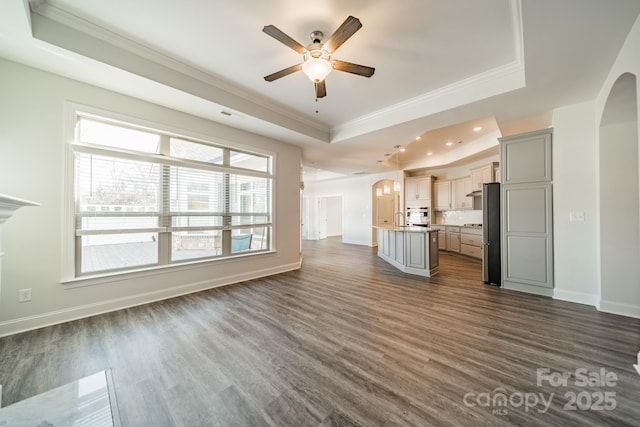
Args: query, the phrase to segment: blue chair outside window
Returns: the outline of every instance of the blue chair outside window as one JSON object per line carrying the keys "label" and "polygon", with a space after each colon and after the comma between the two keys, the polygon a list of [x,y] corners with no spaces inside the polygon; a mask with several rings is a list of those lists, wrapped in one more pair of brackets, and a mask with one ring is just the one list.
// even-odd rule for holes
{"label": "blue chair outside window", "polygon": [[252,234],[246,234],[242,235],[233,235],[231,243],[231,252],[233,253],[252,249],[251,248]]}

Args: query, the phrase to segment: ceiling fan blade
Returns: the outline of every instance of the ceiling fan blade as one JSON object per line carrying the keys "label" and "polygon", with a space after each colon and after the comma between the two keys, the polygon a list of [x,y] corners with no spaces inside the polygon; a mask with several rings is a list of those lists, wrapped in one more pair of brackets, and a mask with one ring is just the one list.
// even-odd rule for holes
{"label": "ceiling fan blade", "polygon": [[352,16],[349,16],[341,25],[330,37],[324,45],[324,48],[328,51],[332,53],[336,51],[340,46],[356,32],[362,27],[362,25],[359,19]]}
{"label": "ceiling fan blade", "polygon": [[292,49],[298,53],[303,54],[306,52],[306,48],[302,45],[273,25],[268,25],[263,28],[263,32],[269,35]]}
{"label": "ceiling fan blade", "polygon": [[326,87],[325,80],[323,80],[319,82],[315,82],[316,99],[317,98],[322,98],[326,96]]}
{"label": "ceiling fan blade", "polygon": [[278,79],[293,73],[301,70],[302,68],[302,64],[297,64],[292,66],[276,72],[272,74],[265,76],[264,79],[269,82],[271,82]]}
{"label": "ceiling fan blade", "polygon": [[370,67],[352,63],[338,60],[334,60],[333,63],[333,68],[337,70],[354,74],[366,77],[370,77],[375,73],[375,68]]}

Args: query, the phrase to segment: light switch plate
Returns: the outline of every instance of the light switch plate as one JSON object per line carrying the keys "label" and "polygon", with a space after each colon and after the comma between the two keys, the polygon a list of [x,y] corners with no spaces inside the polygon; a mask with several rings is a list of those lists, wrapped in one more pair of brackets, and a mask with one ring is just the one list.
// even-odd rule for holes
{"label": "light switch plate", "polygon": [[570,212],[570,222],[584,222],[585,220],[585,213],[582,211],[573,211],[575,212]]}
{"label": "light switch plate", "polygon": [[28,302],[32,300],[32,292],[31,288],[26,288],[28,289],[20,289],[19,292],[19,302]]}

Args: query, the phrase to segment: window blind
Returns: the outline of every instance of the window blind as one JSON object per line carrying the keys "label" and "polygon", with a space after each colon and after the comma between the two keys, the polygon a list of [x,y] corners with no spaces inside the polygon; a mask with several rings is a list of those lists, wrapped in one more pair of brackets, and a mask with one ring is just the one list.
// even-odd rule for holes
{"label": "window blind", "polygon": [[263,251],[271,249],[272,217],[272,196],[271,158],[173,136],[87,118],[80,117],[74,145],[75,156],[76,234],[76,271],[78,275],[156,265]]}

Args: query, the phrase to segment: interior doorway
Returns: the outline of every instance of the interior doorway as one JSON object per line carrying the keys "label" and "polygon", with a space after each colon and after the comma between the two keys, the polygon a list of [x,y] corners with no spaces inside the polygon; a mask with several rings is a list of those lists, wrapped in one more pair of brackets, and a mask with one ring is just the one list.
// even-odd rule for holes
{"label": "interior doorway", "polygon": [[600,226],[600,263],[601,267],[600,288],[600,308],[606,311],[619,312],[625,308],[640,307],[640,286],[637,281],[640,274],[640,209],[639,166],[637,84],[635,75],[626,72],[618,78],[612,87],[606,102],[601,120],[599,134]]}
{"label": "interior doorway", "polygon": [[342,196],[318,197],[318,209],[317,213],[318,225],[318,241],[329,237],[338,236],[342,236],[343,232],[343,203]]}
{"label": "interior doorway", "polygon": [[392,226],[394,223],[394,216],[401,211],[400,198],[400,186],[394,181],[390,179],[385,179],[377,182],[372,185],[372,246],[377,246],[377,226]]}

